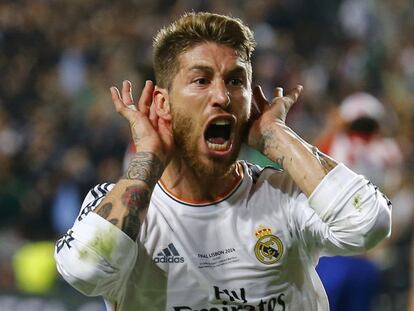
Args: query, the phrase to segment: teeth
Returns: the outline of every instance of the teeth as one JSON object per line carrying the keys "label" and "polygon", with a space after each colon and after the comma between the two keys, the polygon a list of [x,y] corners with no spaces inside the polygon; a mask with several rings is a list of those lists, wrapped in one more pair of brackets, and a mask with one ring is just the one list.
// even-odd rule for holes
{"label": "teeth", "polygon": [[229,145],[230,145],[230,141],[227,141],[222,144],[218,144],[212,143],[208,141],[207,142],[207,146],[211,149],[220,151],[228,149]]}
{"label": "teeth", "polygon": [[230,124],[230,121],[225,119],[217,119],[219,120],[215,120],[212,124],[219,125],[226,125]]}

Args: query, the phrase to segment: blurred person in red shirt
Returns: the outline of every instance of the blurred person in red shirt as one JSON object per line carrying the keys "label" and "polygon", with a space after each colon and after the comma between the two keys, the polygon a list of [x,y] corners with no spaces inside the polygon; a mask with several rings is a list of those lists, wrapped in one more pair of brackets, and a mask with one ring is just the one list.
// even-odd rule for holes
{"label": "blurred person in red shirt", "polygon": [[[383,134],[383,127],[385,123],[386,111],[382,103],[375,97],[368,93],[359,92],[350,95],[343,100],[337,109],[333,110],[330,114],[325,128],[315,144],[325,153],[341,161],[358,173],[363,174],[386,193],[393,192],[397,189],[401,181],[402,154],[396,140]],[[317,268],[328,295],[331,311],[351,310],[356,311],[367,311],[372,309],[375,296],[379,294],[381,287],[381,271],[380,266],[383,258],[373,260],[365,256],[351,257],[339,257],[322,257]]]}

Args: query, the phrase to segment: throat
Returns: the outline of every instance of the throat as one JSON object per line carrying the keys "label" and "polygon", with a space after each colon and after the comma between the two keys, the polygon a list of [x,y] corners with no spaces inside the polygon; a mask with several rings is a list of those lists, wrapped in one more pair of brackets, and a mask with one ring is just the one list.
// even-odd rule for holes
{"label": "throat", "polygon": [[[209,204],[222,200],[234,191],[240,183],[243,177],[243,170],[240,163],[235,163],[226,175],[219,177],[214,177],[208,178],[206,175],[204,178],[195,176],[196,175],[180,172],[169,172],[167,168],[160,181],[160,182],[164,190],[171,196],[179,201],[192,205]],[[176,176],[180,176],[178,180]]]}

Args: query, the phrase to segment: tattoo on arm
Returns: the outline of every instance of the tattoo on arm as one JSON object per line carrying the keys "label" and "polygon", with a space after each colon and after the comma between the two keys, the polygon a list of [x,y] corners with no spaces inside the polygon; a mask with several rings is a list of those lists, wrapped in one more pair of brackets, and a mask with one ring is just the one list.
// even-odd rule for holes
{"label": "tattoo on arm", "polygon": [[[325,173],[327,173],[337,166],[337,162],[333,159],[320,151],[315,147],[307,143],[294,133],[291,134],[294,135],[313,151],[312,152],[318,160],[322,167]],[[259,150],[266,155],[272,150],[277,153],[279,147],[277,143],[274,138],[274,134],[273,134],[272,130],[266,130],[262,135],[261,140],[259,143]],[[284,163],[285,159],[284,155],[272,160],[277,163],[280,167],[280,168],[284,169]]]}
{"label": "tattoo on arm", "polygon": [[112,203],[109,202],[109,203],[104,204],[103,206],[98,209],[97,209],[96,213],[105,219],[107,219],[109,215],[112,210]]}
{"label": "tattoo on arm", "polygon": [[109,222],[116,226],[118,223],[118,219],[114,218],[112,219],[110,219]]}
{"label": "tattoo on arm", "polygon": [[[126,188],[126,189],[121,199],[123,206],[127,208],[128,212],[123,218],[122,229],[128,236],[135,240],[139,232],[141,222],[140,213],[144,215],[149,204],[150,196],[150,192],[146,189],[142,189],[142,187],[136,186],[130,186]],[[141,216],[143,218],[145,216]]]}
{"label": "tattoo on arm", "polygon": [[266,148],[269,148],[276,147],[273,141],[273,135],[271,130],[266,130],[262,135],[260,140],[258,144],[259,151],[263,153],[265,152]]}
{"label": "tattoo on arm", "polygon": [[[264,132],[259,143],[259,151],[263,153],[264,155],[268,156],[269,151],[273,150],[277,152],[278,146],[274,139],[273,131],[269,130]],[[284,162],[285,158],[286,157],[282,156],[275,159],[271,159],[282,169],[284,169]]]}
{"label": "tattoo on arm", "polygon": [[[135,240],[137,239],[141,224],[144,220],[149,204],[152,191],[156,183],[163,173],[164,166],[160,159],[155,154],[148,152],[139,152],[132,159],[126,173],[121,179],[128,180],[129,186],[120,190],[118,199],[107,202],[100,206],[95,211],[96,213],[116,226],[126,233],[131,239]],[[138,180],[144,183],[133,183]]]}
{"label": "tattoo on arm", "polygon": [[129,180],[137,179],[142,181],[146,183],[151,190],[161,176],[164,169],[164,166],[160,159],[154,154],[149,152],[139,152],[133,157],[125,174],[122,179],[131,179]]}
{"label": "tattoo on arm", "polygon": [[148,152],[138,152],[132,159],[126,173],[123,177],[124,179],[144,181],[148,188],[144,188],[140,186],[133,185],[126,188],[121,198],[122,205],[126,208],[128,212],[123,218],[121,228],[124,232],[134,240],[137,238],[141,224],[144,219],[149,203],[152,190],[156,183],[163,173],[164,166],[160,159],[155,154]]}
{"label": "tattoo on arm", "polygon": [[104,204],[96,209],[96,213],[116,226],[119,224],[120,229],[124,231],[130,238],[134,240],[137,238],[140,228],[140,226],[145,216],[150,200],[150,192],[148,189],[133,185],[126,188],[121,198],[122,207],[126,209],[126,215],[124,212],[122,218],[111,213],[113,210],[113,204],[110,202]]}

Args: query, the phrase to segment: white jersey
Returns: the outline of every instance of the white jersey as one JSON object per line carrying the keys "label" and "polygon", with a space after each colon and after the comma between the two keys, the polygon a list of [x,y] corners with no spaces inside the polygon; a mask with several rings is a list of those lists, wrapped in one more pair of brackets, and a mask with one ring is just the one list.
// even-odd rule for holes
{"label": "white jersey", "polygon": [[57,242],[55,256],[59,272],[73,286],[86,295],[103,295],[108,310],[136,311],[141,310],[206,311],[258,310],[263,311],[298,311],[329,310],[327,297],[315,269],[318,259],[322,255],[339,255],[360,253],[371,247],[390,233],[390,205],[387,199],[368,181],[340,164],[327,175],[308,199],[297,187],[287,173],[268,168],[262,170],[244,162],[239,162],[238,166],[244,173],[242,180],[225,198],[214,202],[186,202],[172,195],[159,183],[155,186],[146,218],[141,228],[137,242],[131,240],[125,233],[92,211],[113,186],[109,184],[98,185],[88,194],[73,228]]}

